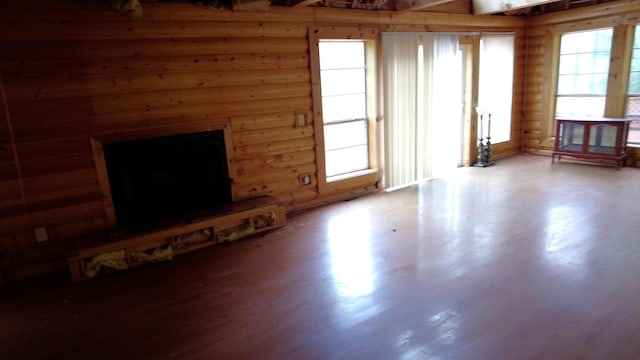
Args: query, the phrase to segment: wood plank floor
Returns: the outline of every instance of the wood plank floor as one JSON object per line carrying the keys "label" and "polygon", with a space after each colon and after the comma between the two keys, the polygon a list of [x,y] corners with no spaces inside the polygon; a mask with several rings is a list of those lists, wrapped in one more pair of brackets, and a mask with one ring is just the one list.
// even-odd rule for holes
{"label": "wood plank floor", "polygon": [[53,275],[0,287],[0,358],[7,359],[486,359],[640,359],[640,169],[603,167],[565,162],[552,164],[549,157],[520,155],[499,161],[493,168],[461,168],[448,179],[440,179],[390,193],[381,193],[289,215],[287,226],[267,234],[182,255],[170,262],[153,264],[73,285],[66,274]]}

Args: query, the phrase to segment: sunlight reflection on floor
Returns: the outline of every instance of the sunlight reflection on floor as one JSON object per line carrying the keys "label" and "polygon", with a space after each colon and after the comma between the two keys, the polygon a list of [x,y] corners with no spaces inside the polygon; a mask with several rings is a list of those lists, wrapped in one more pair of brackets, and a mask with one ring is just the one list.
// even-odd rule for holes
{"label": "sunlight reflection on floor", "polygon": [[337,295],[347,297],[356,297],[370,294],[374,289],[374,275],[371,257],[370,245],[371,229],[369,209],[356,209],[351,212],[330,219],[328,223],[328,231],[331,262],[331,272],[334,278]]}

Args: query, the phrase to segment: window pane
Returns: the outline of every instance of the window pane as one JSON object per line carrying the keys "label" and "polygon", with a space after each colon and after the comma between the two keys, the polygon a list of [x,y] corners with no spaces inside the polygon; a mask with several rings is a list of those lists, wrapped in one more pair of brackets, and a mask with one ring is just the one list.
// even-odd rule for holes
{"label": "window pane", "polygon": [[365,68],[360,68],[358,69],[321,70],[322,95],[325,96],[337,95],[354,94],[359,93],[364,94],[366,90],[365,75]]}
{"label": "window pane", "polygon": [[363,170],[368,168],[367,124],[365,119],[351,122],[326,125],[324,126],[325,138],[325,152],[326,173],[327,177],[344,174],[355,171]]}
{"label": "window pane", "polygon": [[577,54],[568,54],[566,55],[561,55],[560,59],[559,68],[559,74],[573,74],[576,72],[577,62]]}
{"label": "window pane", "polygon": [[640,95],[640,71],[638,72],[633,72],[630,74],[629,85],[628,91],[629,95]]}
{"label": "window pane", "polygon": [[628,89],[628,93],[626,115],[628,117],[636,119],[631,122],[630,125],[628,137],[628,144],[636,145],[640,145],[640,25],[636,25],[635,29],[631,65]]}
{"label": "window pane", "polygon": [[632,56],[631,71],[634,72],[640,71],[640,51],[637,51],[635,47]]}
{"label": "window pane", "polygon": [[580,37],[581,33],[574,33],[572,34],[567,34],[563,35],[561,39],[561,43],[560,54],[574,54],[578,53],[579,35]]}
{"label": "window pane", "polygon": [[328,96],[322,98],[322,107],[324,123],[327,123],[344,120],[362,119],[366,118],[366,98],[365,94],[354,94],[352,95]]}
{"label": "window pane", "polygon": [[640,120],[635,120],[631,121],[630,126],[628,137],[628,144],[639,145],[640,145]]}
{"label": "window pane", "polygon": [[605,96],[608,76],[607,74],[593,74],[590,76],[578,75],[580,74],[571,76],[574,78],[573,91],[564,93],[561,93],[559,88],[558,95],[600,95]]}
{"label": "window pane", "polygon": [[601,51],[604,52],[610,52],[611,42],[613,34],[613,28],[606,28],[608,29],[593,30],[589,31],[569,33],[562,35],[561,40],[561,48],[560,50],[561,54],[580,53],[588,53]]}
{"label": "window pane", "polygon": [[352,122],[326,125],[324,127],[325,135],[327,138],[325,142],[325,148],[327,151],[360,145],[367,145],[367,125],[365,119]]}
{"label": "window pane", "polygon": [[326,152],[325,160],[327,177],[345,174],[356,171],[368,169],[368,145],[361,145],[355,147],[336,150]]}
{"label": "window pane", "polygon": [[[574,72],[567,71],[566,67],[564,68],[565,72],[560,72],[558,79],[558,95],[585,94],[594,95],[592,94],[605,95],[606,91],[608,73],[597,73],[589,72],[590,70],[587,66],[591,66],[595,69],[606,67],[608,70],[608,58],[606,65],[599,61],[588,61],[596,59],[590,59],[588,60],[582,60],[581,65],[576,66]],[[562,65],[562,61],[564,58],[560,60]]]}
{"label": "window pane", "polygon": [[[597,31],[595,35],[596,41],[595,51],[602,52],[610,53],[613,34],[613,29],[605,29],[601,31]],[[583,45],[589,50],[588,46],[585,45],[589,44],[585,42]]]}
{"label": "window pane", "polygon": [[321,41],[319,44],[319,50],[320,70],[333,69],[356,68],[365,66],[364,49],[364,41]]}
{"label": "window pane", "polygon": [[558,95],[566,95],[573,94],[575,91],[576,75],[570,74],[568,75],[560,75],[558,78]]}
{"label": "window pane", "polygon": [[628,93],[630,95],[640,95],[640,26],[636,26],[635,30],[634,39],[634,47],[632,51],[632,57],[629,82]]}
{"label": "window pane", "polygon": [[556,113],[565,115],[602,115],[604,110],[606,96],[583,96],[575,97],[567,96],[557,97],[556,108]]}

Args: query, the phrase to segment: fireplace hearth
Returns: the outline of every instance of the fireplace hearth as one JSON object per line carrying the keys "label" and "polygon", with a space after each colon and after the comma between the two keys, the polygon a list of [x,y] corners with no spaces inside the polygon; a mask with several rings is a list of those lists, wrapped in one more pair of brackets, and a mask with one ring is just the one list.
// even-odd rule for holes
{"label": "fireplace hearth", "polygon": [[232,177],[228,165],[227,151],[230,138],[228,128],[219,130],[119,142],[109,142],[91,139],[99,183],[104,198],[103,202],[108,228],[94,236],[76,239],[69,246],[67,260],[72,281],[80,281],[153,262],[171,260],[174,256],[272,230],[286,225],[286,213],[282,200],[269,196],[262,196],[246,199],[234,199],[231,190]]}

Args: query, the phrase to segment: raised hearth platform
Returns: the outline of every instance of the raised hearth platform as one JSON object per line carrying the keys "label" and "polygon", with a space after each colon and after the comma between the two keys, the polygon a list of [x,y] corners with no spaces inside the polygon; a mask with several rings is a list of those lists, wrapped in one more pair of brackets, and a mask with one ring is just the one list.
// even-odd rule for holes
{"label": "raised hearth platform", "polygon": [[229,205],[222,206],[208,213],[199,214],[189,222],[182,222],[150,231],[115,231],[108,236],[106,241],[96,244],[81,246],[66,257],[70,272],[74,282],[88,279],[108,273],[148,263],[172,259],[176,255],[224,242],[233,241],[251,235],[281,227],[286,223],[285,209],[280,200],[269,196],[265,196],[257,198],[239,201]]}

